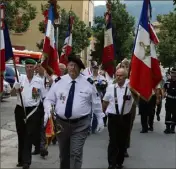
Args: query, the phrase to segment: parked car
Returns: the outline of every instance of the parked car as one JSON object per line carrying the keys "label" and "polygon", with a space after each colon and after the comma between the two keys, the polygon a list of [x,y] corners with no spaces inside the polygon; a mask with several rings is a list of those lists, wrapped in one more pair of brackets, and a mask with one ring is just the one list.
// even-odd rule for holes
{"label": "parked car", "polygon": [[13,85],[15,81],[16,78],[15,71],[13,70],[14,69],[8,66],[7,65],[4,73],[4,77],[5,81],[9,83],[12,88],[13,86]]}
{"label": "parked car", "polygon": [[[17,71],[19,72],[19,75],[24,74],[26,75],[25,66],[21,64],[16,64]],[[14,65],[12,63],[8,63],[5,65],[14,69]]]}
{"label": "parked car", "polygon": [[0,99],[2,100],[3,99],[9,98],[11,95],[11,87],[9,83],[4,80],[3,81],[3,91]]}

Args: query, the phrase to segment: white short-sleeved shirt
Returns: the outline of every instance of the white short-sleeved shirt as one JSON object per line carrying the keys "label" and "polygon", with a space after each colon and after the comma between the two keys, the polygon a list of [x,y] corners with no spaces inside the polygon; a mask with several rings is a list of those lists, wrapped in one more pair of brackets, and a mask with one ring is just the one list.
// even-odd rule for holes
{"label": "white short-sleeved shirt", "polygon": [[[40,77],[39,79],[37,76],[33,76],[33,77],[30,83],[26,75],[22,75],[20,76],[19,77],[19,82],[21,86],[21,93],[23,101],[24,107],[27,107],[38,106],[40,102],[43,97],[42,92],[43,94],[44,89],[44,85]],[[21,102],[18,92],[17,95],[17,104],[21,106]]]}
{"label": "white short-sleeved shirt", "polygon": [[[106,110],[106,113],[115,114],[116,114],[115,102],[114,93],[114,86],[115,86],[117,93],[117,100],[118,104],[119,114],[121,114],[123,102],[123,99],[125,92],[126,85],[127,87],[129,83],[129,80],[126,80],[124,85],[121,87],[116,83],[117,84],[112,84],[108,86],[106,93],[103,99],[105,101],[109,102],[109,104]],[[128,87],[127,93],[128,99],[130,99],[125,101],[125,105],[123,115],[124,115],[130,112],[130,111],[132,107],[132,103],[133,105],[134,100],[131,94],[131,92]]]}

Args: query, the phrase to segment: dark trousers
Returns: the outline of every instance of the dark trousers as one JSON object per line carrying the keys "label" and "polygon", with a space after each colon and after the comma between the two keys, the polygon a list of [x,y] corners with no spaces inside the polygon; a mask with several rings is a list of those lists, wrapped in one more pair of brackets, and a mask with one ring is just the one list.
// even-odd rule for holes
{"label": "dark trousers", "polygon": [[159,116],[161,112],[162,104],[162,99],[159,103],[159,104],[156,105],[156,115]]}
{"label": "dark trousers", "polygon": [[176,109],[175,111],[176,105],[176,100],[170,101],[171,100],[166,100],[165,108],[166,112],[165,120],[166,128],[170,129],[170,126],[173,131],[175,129],[176,121]]}
{"label": "dark trousers", "polygon": [[108,125],[109,137],[108,154],[108,161],[109,165],[116,166],[117,164],[119,165],[123,164],[124,160],[124,155],[126,148],[126,144],[130,129],[130,114],[124,115],[123,116],[123,121],[120,116],[121,115],[108,114]]}
{"label": "dark trousers", "polygon": [[153,95],[149,101],[148,102],[144,100],[141,98],[140,97],[139,106],[139,112],[141,116],[141,122],[142,128],[145,132],[146,131],[148,130],[148,126],[152,128],[153,128],[154,117],[155,115],[156,99],[156,95]]}
{"label": "dark trousers", "polygon": [[107,126],[107,115],[105,115],[104,119],[103,117],[104,125],[105,126]]}
{"label": "dark trousers", "polygon": [[[32,144],[35,143],[36,143],[36,137],[38,137],[38,129],[38,125],[40,122],[40,112],[37,110],[34,114],[30,116],[26,123],[24,123],[24,111],[22,107],[17,105],[15,109],[15,116],[16,124],[18,139],[18,162],[25,164],[31,164],[32,157],[31,153],[32,149]],[[27,115],[36,107],[26,107],[26,113]]]}

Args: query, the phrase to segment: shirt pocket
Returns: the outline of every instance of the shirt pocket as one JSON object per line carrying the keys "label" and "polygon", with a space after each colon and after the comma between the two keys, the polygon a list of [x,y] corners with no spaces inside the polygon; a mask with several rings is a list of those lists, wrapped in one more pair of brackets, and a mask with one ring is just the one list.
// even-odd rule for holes
{"label": "shirt pocket", "polygon": [[78,94],[80,98],[81,99],[85,100],[89,100],[90,98],[90,93],[86,92],[79,92],[79,94]]}

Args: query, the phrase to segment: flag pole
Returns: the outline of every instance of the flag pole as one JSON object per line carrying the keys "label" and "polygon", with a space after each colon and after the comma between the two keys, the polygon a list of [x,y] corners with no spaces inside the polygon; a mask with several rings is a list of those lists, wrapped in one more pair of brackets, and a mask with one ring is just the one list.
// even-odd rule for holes
{"label": "flag pole", "polygon": [[[25,119],[25,124],[27,119],[25,118],[27,117],[26,114],[26,109],[25,109],[22,97],[21,91],[19,88],[18,91],[20,97],[21,105],[24,111],[25,117],[24,121]],[[15,59],[13,55],[12,59],[13,57],[13,63],[16,77],[17,82],[19,83],[19,79],[16,66]]]}
{"label": "flag pole", "polygon": [[[19,92],[19,94],[22,108],[24,109],[25,119],[24,119],[26,123],[26,111],[24,106],[22,97],[20,89],[18,90]],[[18,77],[17,70],[15,62],[14,56],[12,56],[13,60],[14,70],[15,68],[15,73],[17,80],[18,84],[19,82],[19,78]],[[8,26],[3,23],[1,23],[2,21],[2,20],[1,16],[2,18],[1,13],[0,11],[0,23],[3,24],[4,26]],[[1,32],[0,35],[0,41],[2,37],[1,36]],[[1,46],[1,42],[0,44]],[[5,7],[5,6],[4,5],[4,7]],[[5,12],[4,11],[4,13],[5,13]],[[4,17],[5,19],[5,16]],[[9,38],[10,38],[10,37],[9,36]],[[12,52],[13,52],[13,51],[12,50]]]}
{"label": "flag pole", "polygon": [[[69,23],[71,26],[70,29],[70,35],[72,33],[72,22],[71,20],[71,25],[70,22],[70,16],[72,9],[72,3],[70,8],[69,15]],[[65,57],[68,61],[67,55],[68,51],[68,47],[67,49],[66,47]],[[68,45],[69,45],[70,40],[70,36],[69,37],[67,46]]]}

